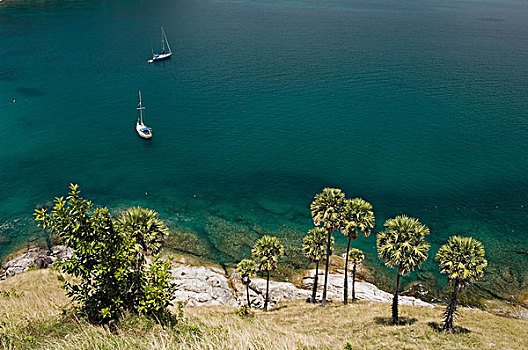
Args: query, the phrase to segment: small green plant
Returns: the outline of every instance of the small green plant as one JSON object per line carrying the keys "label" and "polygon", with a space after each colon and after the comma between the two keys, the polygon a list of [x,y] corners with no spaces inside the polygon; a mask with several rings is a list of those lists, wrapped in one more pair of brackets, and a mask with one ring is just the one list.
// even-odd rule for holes
{"label": "small green plant", "polygon": [[351,343],[349,342],[347,342],[344,346],[344,350],[353,350],[353,347]]}
{"label": "small green plant", "polygon": [[178,304],[177,319],[181,321],[184,321],[184,305],[182,301],[178,301]]}
{"label": "small green plant", "polygon": [[25,341],[26,341],[31,344],[36,344],[36,340],[34,336],[29,335],[25,337]]}
{"label": "small green plant", "polygon": [[195,334],[200,334],[201,332],[200,328],[197,325],[190,323],[188,325],[187,323],[187,328],[190,333]]}
{"label": "small green plant", "polygon": [[252,315],[252,314],[249,307],[246,305],[242,305],[242,306],[234,311],[235,315],[242,317],[246,317]]}

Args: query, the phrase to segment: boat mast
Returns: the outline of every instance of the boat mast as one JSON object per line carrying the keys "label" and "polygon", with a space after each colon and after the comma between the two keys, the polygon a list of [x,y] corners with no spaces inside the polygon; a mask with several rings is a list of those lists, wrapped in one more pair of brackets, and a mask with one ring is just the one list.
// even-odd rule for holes
{"label": "boat mast", "polygon": [[143,110],[146,108],[142,106],[141,97],[141,92],[142,91],[138,90],[139,97],[139,101],[137,109],[138,109],[140,113],[140,117],[139,119],[141,124],[143,124]]}
{"label": "boat mast", "polygon": [[163,26],[161,26],[162,36],[162,40],[163,52],[165,52],[165,43],[167,46],[169,54],[170,53],[172,53],[171,49],[167,40],[165,32]]}

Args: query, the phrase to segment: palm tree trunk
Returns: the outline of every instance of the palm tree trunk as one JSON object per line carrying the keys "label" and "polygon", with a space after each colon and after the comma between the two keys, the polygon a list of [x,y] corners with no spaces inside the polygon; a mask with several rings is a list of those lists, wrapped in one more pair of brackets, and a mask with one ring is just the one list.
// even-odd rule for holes
{"label": "palm tree trunk", "polygon": [[267,309],[269,298],[269,282],[270,272],[268,269],[267,274],[267,279],[266,292],[266,296],[264,306],[264,311],[267,311]]}
{"label": "palm tree trunk", "polygon": [[354,302],[356,301],[355,290],[355,284],[356,268],[356,263],[354,263],[353,268],[353,276],[352,293],[352,302]]}
{"label": "palm tree trunk", "polygon": [[247,298],[248,308],[251,308],[251,303],[249,291],[249,285],[250,283],[249,278],[246,285]]}
{"label": "palm tree trunk", "polygon": [[453,330],[453,326],[454,314],[455,314],[458,302],[458,294],[460,290],[458,279],[455,279],[453,292],[449,303],[445,312],[445,317],[443,329],[445,331],[451,331]]}
{"label": "palm tree trunk", "polygon": [[322,301],[321,306],[326,306],[327,285],[328,281],[328,272],[329,268],[330,252],[331,238],[332,230],[331,232],[329,228],[328,232],[328,236],[326,252],[326,261],[325,278],[323,292]]}
{"label": "palm tree trunk", "polygon": [[351,241],[351,237],[349,237],[346,254],[345,261],[344,281],[344,305],[347,305],[348,303],[348,262],[350,245]]}
{"label": "palm tree trunk", "polygon": [[316,303],[317,284],[318,282],[318,273],[319,261],[316,261],[316,266],[314,279],[313,283],[313,287],[311,301],[312,303]]}
{"label": "palm tree trunk", "polygon": [[393,299],[392,308],[392,320],[394,324],[398,324],[398,296],[400,281],[400,271],[398,267],[397,272],[397,276],[396,287]]}

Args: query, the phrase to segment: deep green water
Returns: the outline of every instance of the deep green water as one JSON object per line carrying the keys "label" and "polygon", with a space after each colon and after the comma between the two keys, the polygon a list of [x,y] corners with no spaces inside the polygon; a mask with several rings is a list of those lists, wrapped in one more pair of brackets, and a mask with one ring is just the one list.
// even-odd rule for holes
{"label": "deep green water", "polygon": [[[451,234],[473,235],[485,244],[490,265],[483,283],[503,296],[528,287],[528,161],[528,3],[510,0],[354,1],[207,1],[203,0],[151,1],[6,1],[0,3],[0,115],[3,121],[0,142],[0,227],[1,255],[11,251],[39,233],[31,217],[32,210],[67,192],[69,182],[79,183],[85,197],[113,209],[138,204],[158,210],[176,232],[185,227],[201,237],[199,243],[186,244],[190,251],[203,244],[207,257],[230,263],[249,253],[249,243],[265,232],[280,234],[291,246],[311,224],[309,206],[314,194],[327,186],[341,187],[349,197],[361,196],[374,205],[379,230],[385,219],[403,213],[418,217],[431,228],[431,256],[419,278],[438,277],[433,255]],[[134,130],[138,89],[142,89],[147,121],[154,129],[154,139],[147,143],[137,137]],[[152,45],[159,46],[159,26],[163,24],[174,52],[171,61],[147,65]],[[354,244],[370,253],[370,264],[380,266],[375,255],[375,235]]]}

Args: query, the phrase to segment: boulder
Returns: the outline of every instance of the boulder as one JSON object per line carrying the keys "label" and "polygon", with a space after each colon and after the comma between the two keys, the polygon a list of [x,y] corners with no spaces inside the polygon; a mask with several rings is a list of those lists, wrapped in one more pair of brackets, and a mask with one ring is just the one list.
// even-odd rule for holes
{"label": "boulder", "polygon": [[234,295],[232,290],[229,285],[225,272],[221,269],[214,267],[195,266],[183,265],[178,265],[171,270],[173,277],[173,281],[176,285],[177,289],[175,293],[175,300],[184,302],[188,306],[211,305],[219,305],[237,307],[239,304]]}
{"label": "boulder", "polygon": [[65,259],[70,257],[73,253],[72,249],[63,245],[58,245],[49,250],[41,248],[31,248],[24,253],[6,262],[3,266],[3,271],[1,276],[1,280],[26,271],[31,268],[38,268],[36,269],[46,268],[54,264],[57,259]]}
{"label": "boulder", "polygon": [[49,266],[53,261],[49,255],[48,250],[40,248],[31,248],[26,252],[10,260],[3,265],[2,279],[13,276],[20,273],[24,272],[31,268],[45,268]]}
{"label": "boulder", "polygon": [[70,258],[73,254],[73,249],[64,245],[57,245],[52,247],[51,251],[50,256],[54,263],[57,259],[58,259],[62,260]]}

